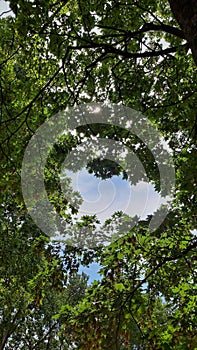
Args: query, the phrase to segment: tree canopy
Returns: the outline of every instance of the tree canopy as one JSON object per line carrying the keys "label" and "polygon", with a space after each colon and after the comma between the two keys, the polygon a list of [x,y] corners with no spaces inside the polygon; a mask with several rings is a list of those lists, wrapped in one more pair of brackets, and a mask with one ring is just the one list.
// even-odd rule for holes
{"label": "tree canopy", "polygon": [[[196,288],[196,246],[197,172],[196,155],[197,117],[196,113],[197,15],[197,5],[195,1],[133,0],[108,1],[74,0],[10,0],[11,15],[0,19],[0,107],[1,133],[0,138],[1,160],[1,182],[0,293],[0,349],[66,349],[134,349],[197,349]],[[143,140],[126,128],[123,122],[118,125],[94,122],[76,126],[75,132],[67,131],[55,142],[48,155],[44,171],[44,182],[49,201],[63,223],[62,234],[66,234],[66,229],[78,241],[77,231],[83,234],[79,245],[52,240],[33,222],[23,197],[21,181],[21,172],[25,151],[39,128],[46,123],[61,130],[57,120],[52,118],[68,108],[80,111],[80,107],[92,103],[98,103],[103,106],[122,106],[133,110],[146,117],[167,143],[174,166],[175,176],[174,196],[164,220],[153,232],[149,230],[152,214],[141,221],[118,212],[106,220],[101,229],[102,234],[112,234],[114,238],[108,245],[90,244],[97,236],[98,218],[94,215],[85,215],[79,220],[77,215],[82,198],[72,190],[69,178],[61,179],[60,174],[65,158],[85,142],[92,148],[92,158],[87,158],[86,169],[95,176],[104,179],[118,175],[137,183],[145,178],[136,164],[128,174],[124,156],[121,162],[95,152],[96,140],[111,140],[107,151],[112,154],[118,142],[132,151],[145,169],[148,180],[153,184],[156,191],[162,195],[161,176],[154,154]],[[101,279],[88,286],[87,277],[78,275],[79,266],[88,264],[96,260],[101,266]],[[72,170],[77,171],[83,168],[78,151]],[[164,151],[159,143],[155,145],[151,136],[150,142],[163,158]],[[39,164],[35,164],[35,168],[32,172],[32,177],[39,176]],[[41,138],[39,148],[41,156],[46,148]],[[166,185],[171,181],[168,161],[164,169],[169,176]],[[125,223],[123,234],[119,235],[120,222]],[[62,190],[62,180],[68,194],[66,199]],[[142,136],[146,127],[142,117]],[[84,236],[88,243],[84,248]],[[45,218],[41,215],[40,220],[44,222]]]}

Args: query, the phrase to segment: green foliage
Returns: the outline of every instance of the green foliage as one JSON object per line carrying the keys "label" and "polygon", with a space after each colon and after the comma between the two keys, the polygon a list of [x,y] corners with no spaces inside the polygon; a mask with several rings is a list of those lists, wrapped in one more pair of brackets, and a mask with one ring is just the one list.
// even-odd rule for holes
{"label": "green foliage", "polygon": [[[87,287],[87,277],[85,274],[79,275],[75,273],[70,273],[61,260],[61,247],[55,244],[51,245],[48,237],[42,236],[38,229],[33,224],[27,216],[21,216],[20,210],[13,204],[6,207],[1,206],[0,219],[1,228],[0,251],[0,343],[1,349],[14,349],[19,348],[25,350],[35,348],[40,350],[49,349],[66,349],[70,346],[60,334],[62,321],[60,319],[55,321],[52,318],[61,308],[65,303],[74,306],[85,296],[85,291]],[[11,197],[9,201],[11,204]]]}
{"label": "green foliage", "polygon": [[[196,69],[189,44],[174,18],[167,1],[110,1],[72,0],[68,1],[44,0],[9,0],[10,6],[15,16],[0,19],[0,107],[1,129],[0,141],[1,157],[1,189],[0,286],[0,349],[46,350],[51,349],[110,349],[114,350],[133,349],[197,349],[196,290],[197,274],[196,257],[196,219],[197,199],[196,138],[197,134],[196,103]],[[103,235],[113,234],[114,240],[109,246],[92,249],[76,248],[52,241],[38,230],[28,215],[21,193],[21,167],[26,146],[38,128],[53,115],[67,107],[92,101],[119,103],[140,111],[147,116],[169,144],[175,166],[176,176],[175,197],[170,211],[165,220],[155,232],[149,232],[148,227],[151,217],[139,223],[119,239],[118,222],[128,223],[130,218],[119,211],[110,218],[102,226]],[[96,229],[98,222],[96,216],[85,216],[79,221],[77,215],[81,199],[78,193],[72,193],[69,179],[65,177],[63,182],[68,194],[66,200],[61,191],[59,173],[65,157],[86,139],[105,138],[120,142],[134,152],[144,166],[149,180],[159,193],[160,189],[160,180],[158,168],[151,152],[143,142],[123,128],[100,124],[79,126],[74,134],[69,132],[61,137],[50,152],[45,169],[45,184],[49,200],[76,239],[78,230],[84,233],[89,243],[98,237]],[[108,159],[96,158],[87,164],[87,171],[103,179],[120,174],[127,180],[128,175],[123,166]],[[77,275],[80,263],[86,265],[95,260],[100,263],[102,280],[87,287],[87,277]],[[144,177],[140,172],[136,177],[133,169],[133,183],[137,184]],[[78,158],[74,170],[80,170],[82,166]],[[89,228],[93,231],[93,236],[88,237]],[[156,145],[161,153],[160,145]]]}

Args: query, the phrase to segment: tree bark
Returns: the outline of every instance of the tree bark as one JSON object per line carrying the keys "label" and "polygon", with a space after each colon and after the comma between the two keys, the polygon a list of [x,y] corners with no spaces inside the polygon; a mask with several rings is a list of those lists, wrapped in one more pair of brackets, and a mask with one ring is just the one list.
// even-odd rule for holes
{"label": "tree bark", "polygon": [[188,41],[190,47],[193,55],[194,60],[197,66],[197,0],[169,0],[169,3],[174,16],[183,32],[187,41]]}

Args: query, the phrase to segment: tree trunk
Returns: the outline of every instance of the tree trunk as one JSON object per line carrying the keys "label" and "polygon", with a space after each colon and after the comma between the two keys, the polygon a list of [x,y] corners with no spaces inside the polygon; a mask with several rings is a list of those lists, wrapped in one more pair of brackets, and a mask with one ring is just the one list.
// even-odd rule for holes
{"label": "tree trunk", "polygon": [[169,0],[170,6],[174,16],[181,28],[185,36],[185,37],[189,44],[192,51],[193,57],[196,64],[197,66],[197,0]]}

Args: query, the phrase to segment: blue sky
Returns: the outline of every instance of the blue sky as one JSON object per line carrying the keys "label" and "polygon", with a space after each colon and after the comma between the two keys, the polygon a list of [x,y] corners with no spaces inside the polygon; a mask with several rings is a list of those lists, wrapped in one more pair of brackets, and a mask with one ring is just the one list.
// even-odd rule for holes
{"label": "blue sky", "polygon": [[[92,174],[89,174],[87,170],[84,167],[82,170],[76,173],[70,171],[66,171],[66,175],[72,179],[71,185],[74,191],[79,191],[83,199],[83,202],[80,208],[78,218],[85,214],[92,215],[96,214],[102,223],[116,211],[121,210],[131,216],[138,215],[143,219],[149,214],[153,214],[156,209],[160,207],[161,203],[165,203],[165,200],[162,200],[158,192],[156,192],[153,185],[142,181],[134,186],[127,180],[122,180],[122,176],[114,176],[110,179],[104,180],[97,178]],[[84,271],[89,277],[89,284],[94,280],[100,280],[101,278],[98,272],[100,268],[98,264],[94,263],[87,267],[89,268],[81,266],[79,272]]]}
{"label": "blue sky", "polygon": [[141,219],[145,219],[148,214],[152,214],[160,207],[161,203],[165,203],[167,201],[161,198],[158,192],[156,192],[153,185],[147,182],[140,181],[138,184],[134,185],[127,180],[123,180],[121,176],[114,176],[110,179],[104,180],[97,178],[92,174],[89,174],[87,170],[84,167],[82,170],[76,173],[70,171],[66,171],[67,176],[72,179],[71,185],[74,191],[79,191],[83,199],[83,203],[80,207],[79,213],[79,217],[83,215],[92,215],[96,214],[102,223],[116,211],[122,211],[131,216],[139,215]]}
{"label": "blue sky", "polygon": [[100,268],[99,264],[95,263],[93,263],[89,265],[89,267],[80,266],[79,271],[80,275],[83,272],[87,274],[89,277],[89,284],[93,282],[95,280],[101,280],[101,277],[98,272]]}

